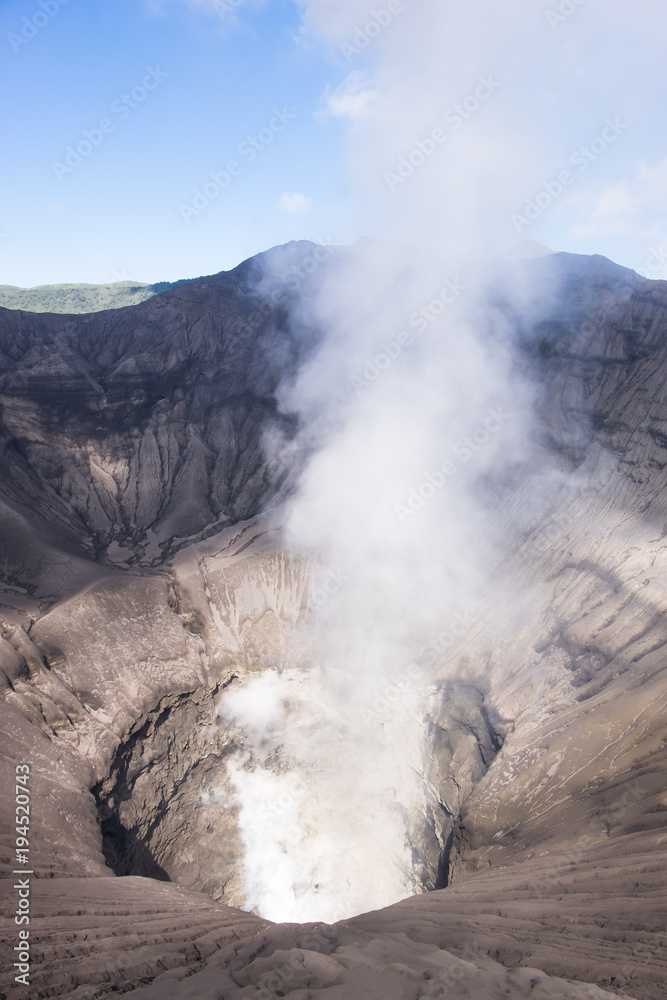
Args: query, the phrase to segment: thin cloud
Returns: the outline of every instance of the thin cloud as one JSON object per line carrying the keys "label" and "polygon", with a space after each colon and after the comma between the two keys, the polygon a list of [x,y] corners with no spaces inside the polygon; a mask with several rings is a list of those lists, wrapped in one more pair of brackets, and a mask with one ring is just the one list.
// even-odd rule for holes
{"label": "thin cloud", "polygon": [[282,209],[290,213],[304,213],[310,210],[312,203],[312,199],[300,193],[282,193],[280,200],[280,204]]}
{"label": "thin cloud", "polygon": [[341,85],[334,89],[327,87],[322,98],[320,107],[315,114],[316,119],[321,121],[328,117],[345,118],[354,122],[371,116],[377,97],[377,90],[370,84],[367,74],[355,71],[348,75]]}
{"label": "thin cloud", "polygon": [[588,205],[587,219],[571,228],[571,235],[578,238],[596,238],[609,235],[633,235],[639,229],[648,231],[645,227],[653,228],[657,216],[664,216],[667,212],[667,157],[655,164],[650,165],[640,160],[634,179],[620,181],[607,186],[593,195],[587,193],[572,201],[584,214]]}
{"label": "thin cloud", "polygon": [[145,0],[148,6],[154,13],[163,15],[179,6],[183,6],[196,13],[215,18],[222,23],[235,23],[238,13],[245,8],[249,8],[255,10],[265,5],[265,0]]}

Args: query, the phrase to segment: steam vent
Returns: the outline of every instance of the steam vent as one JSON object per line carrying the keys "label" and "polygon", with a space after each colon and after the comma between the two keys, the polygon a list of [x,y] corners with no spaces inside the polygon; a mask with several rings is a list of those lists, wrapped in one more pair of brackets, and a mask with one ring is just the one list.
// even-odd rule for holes
{"label": "steam vent", "polygon": [[[346,248],[300,242],[273,249],[227,272],[147,292],[143,302],[81,314],[0,310],[0,645],[3,892],[8,923],[0,996],[14,1000],[54,997],[88,1000],[126,993],[139,1000],[390,1000],[556,998],[662,1000],[667,996],[667,655],[667,282],[648,280],[603,258],[558,253],[466,264],[414,286],[415,313],[402,311],[391,280],[377,279],[377,246]],[[27,948],[20,920],[30,901],[30,983],[16,982],[15,957]],[[343,323],[337,310],[341,288],[357,303]],[[362,332],[379,332],[370,353]]]}

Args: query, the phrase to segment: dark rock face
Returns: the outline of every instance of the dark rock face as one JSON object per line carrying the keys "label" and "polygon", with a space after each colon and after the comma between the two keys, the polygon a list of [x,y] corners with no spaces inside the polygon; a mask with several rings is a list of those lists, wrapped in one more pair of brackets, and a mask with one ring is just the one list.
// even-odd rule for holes
{"label": "dark rock face", "polygon": [[[285,465],[264,455],[261,438],[277,417],[275,386],[302,361],[317,333],[294,329],[286,300],[261,304],[250,266],[181,287],[130,309],[80,318],[0,312],[0,389],[2,408],[0,651],[5,746],[0,761],[3,794],[11,800],[15,764],[30,761],[34,811],[31,851],[38,951],[31,993],[2,978],[9,995],[100,997],[117,990],[148,998],[246,998],[423,1000],[443,996],[662,1000],[667,973],[665,956],[667,611],[667,283],[647,281],[602,259],[556,255],[518,265],[530,283],[556,271],[562,284],[558,298],[529,323],[517,313],[518,365],[539,384],[535,443],[556,470],[547,480],[537,468],[511,468],[495,486],[494,503],[509,544],[498,578],[512,580],[441,661],[431,684],[424,774],[435,794],[426,816],[410,818],[410,835],[424,886],[445,888],[333,926],[274,925],[221,904],[241,902],[237,816],[232,798],[203,807],[230,754],[244,748],[240,732],[219,726],[217,710],[231,684],[249,673],[309,663],[308,567],[281,551],[276,519],[265,512],[289,487]],[[3,867],[12,871],[14,828],[2,829]],[[493,306],[512,313],[500,278]]]}
{"label": "dark rock face", "polygon": [[254,292],[253,264],[249,261],[232,272],[182,285],[135,307],[80,316],[41,315],[0,310],[0,499],[47,525],[81,553],[112,564],[157,565],[187,539],[258,514],[281,490],[283,470],[267,461],[262,446],[262,433],[273,420],[289,435],[288,422],[277,414],[274,396],[277,384],[295,365],[303,348],[287,327],[287,297],[269,302]]}
{"label": "dark rock face", "polygon": [[[202,804],[210,777],[217,775],[222,760],[237,748],[232,737],[216,724],[215,709],[216,692],[203,689],[167,699],[131,732],[114,757],[109,776],[94,788],[107,863],[117,875],[140,875],[186,885],[193,884],[214,898],[231,894],[229,884],[236,875],[236,864],[243,847],[234,831],[234,810],[227,810],[226,824],[213,829],[210,813]],[[184,851],[186,839],[191,848]]]}

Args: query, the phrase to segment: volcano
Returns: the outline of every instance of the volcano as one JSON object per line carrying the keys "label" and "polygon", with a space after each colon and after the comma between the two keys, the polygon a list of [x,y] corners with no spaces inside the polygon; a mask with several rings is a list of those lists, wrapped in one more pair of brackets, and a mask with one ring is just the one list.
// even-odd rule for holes
{"label": "volcano", "polygon": [[[1,996],[87,999],[125,992],[142,1000],[289,997],[293,1000],[558,997],[659,999],[665,997],[667,688],[667,283],[648,280],[603,258],[558,253],[495,263],[484,301],[511,329],[512,368],[532,387],[526,455],[479,472],[501,543],[480,608],[460,609],[443,602],[438,632],[420,638],[421,658],[343,698],[330,694],[345,684],[317,671],[321,623],[347,585],[346,568],[323,569],[310,553],[290,548],[284,529],[300,477],[320,445],[284,395],[321,349],[328,333],[302,310],[302,300],[350,259],[350,250],[299,243],[273,249],[227,272],[166,287],[136,305],[77,315],[0,309],[0,680],[2,684],[3,893],[11,916]],[[548,285],[558,292],[530,311],[521,310],[506,288]],[[436,520],[446,464],[427,489],[408,483]],[[483,447],[486,411],[465,448]],[[333,797],[317,781],[323,772],[339,775]],[[30,949],[29,981],[12,959]],[[378,748],[360,763],[360,743]],[[279,264],[281,283],[266,282]]]}

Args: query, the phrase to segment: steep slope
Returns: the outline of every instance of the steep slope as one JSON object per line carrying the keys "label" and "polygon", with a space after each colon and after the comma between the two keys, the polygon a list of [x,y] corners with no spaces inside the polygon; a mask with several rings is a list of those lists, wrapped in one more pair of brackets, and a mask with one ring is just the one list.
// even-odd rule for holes
{"label": "steep slope", "polygon": [[[278,383],[296,362],[302,348],[298,337],[286,330],[289,294],[268,299],[256,293],[256,265],[251,261],[228,273],[187,283],[135,307],[77,317],[0,311],[0,501],[40,522],[42,535],[57,532],[57,543],[111,565],[156,565],[188,539],[257,514],[280,490],[282,471],[266,461],[261,448],[261,435],[272,420],[289,430],[276,411],[274,393]],[[313,246],[305,243],[293,251],[302,259],[309,259]],[[10,551],[0,553],[13,566],[18,558]],[[12,582],[20,584],[26,575],[16,571]]]}

